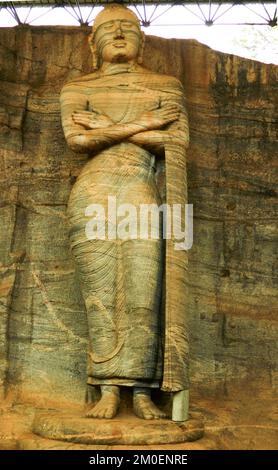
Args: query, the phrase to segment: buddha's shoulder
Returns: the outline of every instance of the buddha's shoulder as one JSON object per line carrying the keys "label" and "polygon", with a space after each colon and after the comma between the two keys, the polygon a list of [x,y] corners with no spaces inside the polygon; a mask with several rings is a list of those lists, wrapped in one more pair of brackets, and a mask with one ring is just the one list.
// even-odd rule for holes
{"label": "buddha's shoulder", "polygon": [[183,87],[179,79],[171,75],[169,75],[162,73],[155,72],[147,69],[143,69],[146,74],[146,79],[150,82],[152,81],[160,83],[165,86],[179,89]]}
{"label": "buddha's shoulder", "polygon": [[72,90],[76,90],[80,89],[80,91],[85,88],[92,85],[92,84],[99,76],[98,72],[92,72],[92,73],[82,76],[80,76],[68,82],[62,87],[62,91]]}
{"label": "buddha's shoulder", "polygon": [[[170,88],[178,90],[182,90],[182,84],[177,78],[173,76],[155,72],[145,68],[139,67],[135,73],[138,78],[139,82],[143,83],[145,82],[151,87],[152,83],[154,87]],[[92,73],[82,76],[76,78],[66,83],[62,88],[62,92],[82,92],[86,93],[86,89],[99,86],[99,80],[113,80],[121,75],[119,74],[112,75],[103,77],[98,71]],[[134,75],[124,73],[128,81],[129,79],[134,80]]]}

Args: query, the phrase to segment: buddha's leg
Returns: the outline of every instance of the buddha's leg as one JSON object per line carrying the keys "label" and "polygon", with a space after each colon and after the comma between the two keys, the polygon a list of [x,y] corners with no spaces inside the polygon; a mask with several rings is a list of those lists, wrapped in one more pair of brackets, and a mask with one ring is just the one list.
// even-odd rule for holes
{"label": "buddha's leg", "polygon": [[[123,258],[127,289],[126,294],[127,309],[131,320],[137,333],[136,338],[130,351],[129,360],[137,365],[138,369],[144,368],[148,373],[150,380],[156,380],[160,381],[161,375],[159,360],[159,348],[161,332],[160,323],[159,312],[162,284],[162,268],[163,264],[162,253],[162,249],[163,245],[162,240],[142,240],[126,243],[123,247],[124,256]],[[142,419],[157,419],[166,418],[166,414],[157,408],[151,399],[151,388],[137,386],[133,388],[133,406],[135,414]],[[149,376],[152,369],[153,377]]]}
{"label": "buddha's leg", "polygon": [[[97,368],[104,377],[109,375],[105,367],[109,367],[109,357],[116,349],[118,339],[115,329],[114,319],[115,301],[115,286],[117,274],[117,245],[112,241],[105,241],[99,240],[87,241],[83,240],[83,243],[73,244],[73,252],[77,264],[82,291],[83,296],[86,306],[89,334],[89,342],[88,373],[89,377],[94,377]],[[120,388],[116,385],[101,385],[101,399],[96,403],[91,404],[86,413],[86,417],[91,418],[102,418],[111,419],[117,414],[120,403]]]}

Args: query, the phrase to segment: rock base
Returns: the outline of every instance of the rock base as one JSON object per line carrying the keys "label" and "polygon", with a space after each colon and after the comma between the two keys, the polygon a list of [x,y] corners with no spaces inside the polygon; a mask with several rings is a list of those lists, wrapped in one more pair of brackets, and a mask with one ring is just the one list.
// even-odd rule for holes
{"label": "rock base", "polygon": [[109,420],[85,418],[77,414],[62,411],[50,412],[45,411],[36,413],[33,425],[33,432],[36,434],[46,438],[88,445],[140,445],[167,444],[194,441],[200,439],[204,434],[204,427],[202,421],[194,418],[182,423],[176,423],[170,420],[143,420],[133,416],[122,416]]}

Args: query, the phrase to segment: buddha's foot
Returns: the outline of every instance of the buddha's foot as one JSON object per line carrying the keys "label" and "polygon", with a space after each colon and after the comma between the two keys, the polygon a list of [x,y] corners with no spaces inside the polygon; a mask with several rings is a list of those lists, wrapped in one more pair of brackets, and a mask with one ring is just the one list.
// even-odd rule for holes
{"label": "buddha's foot", "polygon": [[165,413],[157,408],[156,406],[152,401],[149,393],[145,394],[146,393],[134,393],[133,400],[133,406],[134,412],[139,418],[151,420],[152,419],[162,419],[167,417],[166,413]]}
{"label": "buddha's foot", "polygon": [[88,418],[92,418],[111,419],[116,416],[119,408],[120,402],[119,388],[114,386],[104,386],[106,387],[101,387],[102,395],[101,399],[96,404],[91,406],[89,410],[87,411],[85,416]]}

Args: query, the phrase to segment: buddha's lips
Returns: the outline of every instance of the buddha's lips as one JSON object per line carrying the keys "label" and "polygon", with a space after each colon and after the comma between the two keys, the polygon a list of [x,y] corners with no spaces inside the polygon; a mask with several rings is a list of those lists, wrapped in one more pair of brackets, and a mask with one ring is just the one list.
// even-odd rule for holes
{"label": "buddha's lips", "polygon": [[126,41],[121,40],[117,40],[113,42],[113,46],[116,47],[121,48],[126,46],[127,45]]}

